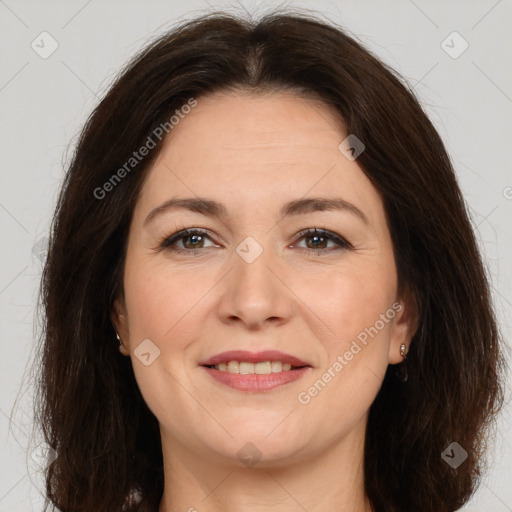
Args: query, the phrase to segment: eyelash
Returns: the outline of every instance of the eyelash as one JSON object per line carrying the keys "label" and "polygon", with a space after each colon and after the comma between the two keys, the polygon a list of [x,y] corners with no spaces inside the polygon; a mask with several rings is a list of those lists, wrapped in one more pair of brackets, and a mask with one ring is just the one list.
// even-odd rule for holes
{"label": "eyelash", "polygon": [[[184,229],[169,236],[164,237],[159,243],[158,249],[171,251],[180,254],[197,255],[201,253],[204,248],[194,249],[180,249],[172,246],[175,242],[187,237],[195,235],[206,236],[211,239],[208,231],[196,227],[191,229]],[[323,228],[319,229],[315,227],[302,231],[297,234],[299,240],[303,238],[317,236],[335,242],[339,247],[334,250],[347,249],[351,249],[352,245],[345,239],[337,234]],[[331,252],[334,248],[326,249],[318,249],[300,248],[309,252],[314,251],[318,256],[325,255],[326,252]]]}

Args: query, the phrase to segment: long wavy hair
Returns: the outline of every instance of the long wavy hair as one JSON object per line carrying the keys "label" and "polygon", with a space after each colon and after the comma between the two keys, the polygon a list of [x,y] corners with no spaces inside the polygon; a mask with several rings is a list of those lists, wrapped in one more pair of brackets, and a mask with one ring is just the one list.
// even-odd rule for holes
{"label": "long wavy hair", "polygon": [[[370,410],[365,444],[365,489],[376,512],[452,512],[463,506],[475,491],[483,472],[486,445],[503,401],[505,360],[490,294],[490,287],[467,209],[444,144],[406,81],[343,29],[310,13],[273,11],[253,21],[225,12],[215,12],[185,21],[148,43],[120,72],[83,127],[61,189],[50,232],[49,249],[40,288],[43,324],[39,347],[38,379],[34,403],[36,422],[57,457],[45,469],[47,504],[66,512],[156,511],[163,492],[163,461],[158,421],[145,403],[135,380],[130,358],[120,356],[111,320],[113,301],[122,291],[126,242],[134,206],[146,175],[162,145],[162,141],[117,182],[112,177],[171,115],[189,101],[216,91],[248,91],[258,93],[288,90],[320,99],[341,117],[340,129],[359,138],[367,147],[356,161],[382,196],[392,238],[400,288],[411,290],[419,309],[419,323],[406,360],[408,381],[397,379],[395,366],[389,366],[382,386]],[[455,469],[440,455],[455,441],[467,452],[467,459]],[[137,489],[138,500],[129,499]]]}

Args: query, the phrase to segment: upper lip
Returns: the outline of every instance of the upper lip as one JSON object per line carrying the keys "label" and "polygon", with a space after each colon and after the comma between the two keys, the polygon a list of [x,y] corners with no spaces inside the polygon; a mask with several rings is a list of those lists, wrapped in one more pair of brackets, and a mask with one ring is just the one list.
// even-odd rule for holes
{"label": "upper lip", "polygon": [[200,363],[201,366],[206,366],[215,365],[231,361],[239,361],[254,363],[270,361],[278,361],[291,364],[293,366],[301,367],[302,366],[311,366],[307,363],[294,356],[275,350],[266,350],[258,352],[251,352],[243,350],[234,350],[220,353]]}

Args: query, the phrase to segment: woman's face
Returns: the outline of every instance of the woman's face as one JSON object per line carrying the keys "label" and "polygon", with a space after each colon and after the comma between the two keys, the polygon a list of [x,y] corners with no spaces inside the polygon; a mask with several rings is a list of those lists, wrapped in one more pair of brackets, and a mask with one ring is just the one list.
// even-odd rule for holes
{"label": "woman's face", "polygon": [[[338,149],[348,134],[341,132],[338,119],[325,105],[290,94],[255,96],[217,93],[200,99],[171,131],[141,190],[130,227],[124,277],[124,298],[118,299],[112,319],[131,358],[135,376],[146,403],[160,422],[163,446],[202,456],[203,460],[247,465],[247,458],[261,458],[259,464],[287,464],[311,458],[348,440],[363,440],[368,410],[381,385],[388,364],[400,363],[399,344],[409,342],[410,307],[397,294],[397,273],[382,199],[355,161]],[[257,361],[250,357],[262,351],[281,351],[281,355],[263,355],[259,364],[239,364],[240,375],[202,365],[213,357],[226,351],[245,351],[249,354],[220,355],[220,360]],[[305,369],[289,369],[271,361],[290,361],[292,356],[306,365]],[[195,208],[165,204],[175,199],[208,202]],[[193,232],[171,239],[174,234],[186,228]],[[317,228],[318,233],[302,233]],[[228,366],[236,372],[236,362]]]}

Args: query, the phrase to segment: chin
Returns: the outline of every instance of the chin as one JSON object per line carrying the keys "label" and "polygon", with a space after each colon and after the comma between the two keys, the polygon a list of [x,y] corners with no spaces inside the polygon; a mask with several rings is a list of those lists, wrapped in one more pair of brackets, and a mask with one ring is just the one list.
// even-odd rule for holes
{"label": "chin", "polygon": [[293,435],[274,432],[269,435],[270,430],[253,428],[249,430],[242,430],[243,435],[237,435],[233,437],[225,436],[222,443],[214,443],[210,440],[213,450],[223,457],[236,462],[240,466],[263,468],[266,467],[284,467],[304,456],[304,449],[307,449],[307,443],[305,443],[304,438],[299,432]]}

